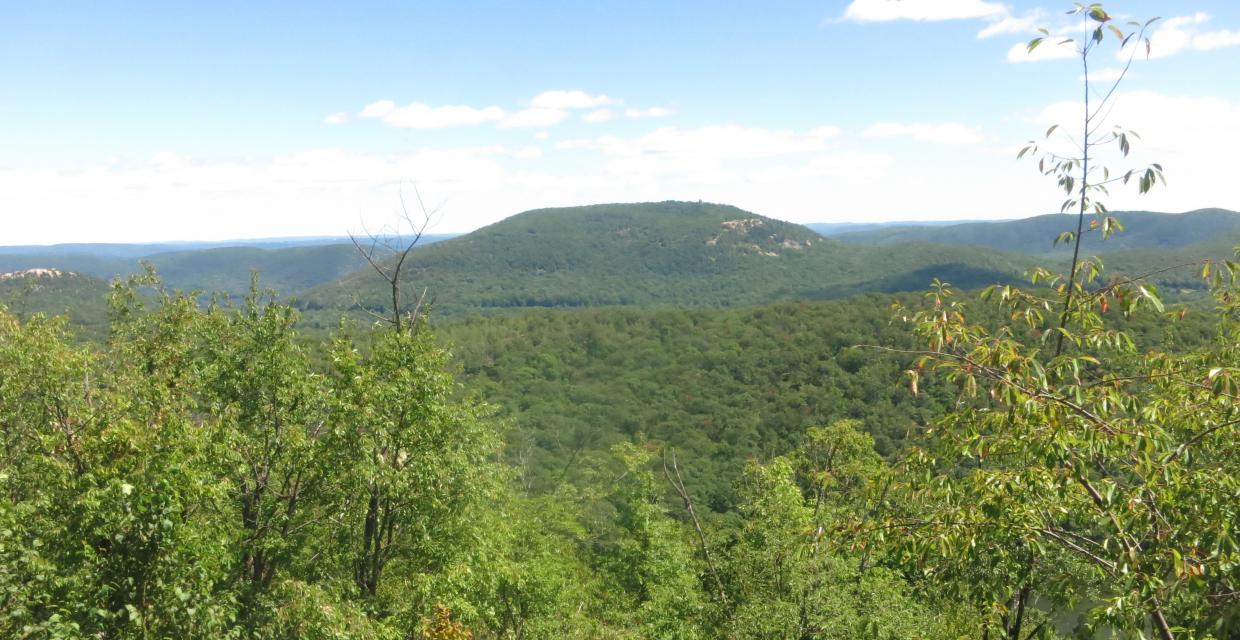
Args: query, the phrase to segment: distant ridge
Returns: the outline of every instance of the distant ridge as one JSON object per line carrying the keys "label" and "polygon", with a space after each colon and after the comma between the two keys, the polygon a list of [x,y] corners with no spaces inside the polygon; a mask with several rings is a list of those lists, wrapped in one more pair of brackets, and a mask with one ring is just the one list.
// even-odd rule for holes
{"label": "distant ridge", "polygon": [[[672,201],[653,203],[625,203],[536,210],[521,213],[474,232],[415,252],[407,263],[407,289],[429,288],[439,314],[452,315],[529,307],[564,307],[621,305],[659,305],[725,307],[757,304],[774,300],[836,297],[856,292],[920,289],[940,275],[966,287],[1008,279],[1028,265],[1028,259],[983,249],[964,253],[949,248],[921,243],[877,250],[850,246],[823,237],[806,227],[720,204]],[[383,308],[387,297],[375,275],[363,270],[299,296],[308,309]]]}
{"label": "distant ridge", "polygon": [[[127,258],[140,258],[163,253],[222,248],[245,247],[264,249],[275,249],[351,243],[348,235],[334,236],[299,236],[209,241],[175,241],[144,243],[65,243],[45,245],[10,245],[0,246],[0,255],[36,255],[83,256]],[[461,234],[425,234],[421,240],[425,245],[454,237]]]}
{"label": "distant ridge", "polygon": [[[332,280],[364,266],[364,262],[345,235],[342,243],[340,237],[294,238],[275,238],[225,242],[136,244],[75,244],[40,246],[0,247],[0,272],[39,268],[51,268],[91,275],[106,280],[140,272],[144,261],[153,264],[166,283],[175,288],[242,295],[249,289],[252,271],[260,275],[260,286],[273,289],[282,294],[292,294]],[[428,245],[454,236],[447,234],[423,236],[422,241]]]}
{"label": "distant ridge", "polygon": [[[739,307],[776,301],[835,298],[857,293],[923,290],[935,277],[966,289],[1002,281],[1023,281],[1021,273],[1034,264],[1066,269],[1067,248],[1051,246],[1057,234],[1076,225],[1072,215],[1047,215],[1022,220],[886,226],[825,237],[809,228],[722,204],[671,201],[651,203],[620,203],[527,211],[463,236],[427,238],[406,264],[405,290],[419,293],[425,287],[438,317],[497,313],[527,308],[612,306]],[[0,274],[43,268],[81,275],[61,287],[31,287],[29,278],[9,279],[9,299],[39,307],[36,297],[67,299],[70,291],[103,291],[108,279],[140,271],[140,261],[151,261],[170,287],[240,296],[248,290],[252,271],[259,274],[260,286],[297,299],[301,308],[332,324],[342,312],[385,310],[389,295],[350,244],[325,242],[336,238],[253,239],[248,246],[176,245],[177,251],[144,252],[169,245],[71,245],[0,248]],[[1240,241],[1240,214],[1218,208],[1178,214],[1118,212],[1126,230],[1102,244],[1095,233],[1086,237],[1086,252],[1102,255],[1109,273],[1137,274],[1158,271],[1157,282],[1186,291],[1202,287],[1191,269],[1160,270],[1208,258],[1226,258]],[[306,243],[293,247],[271,246],[283,243]],[[63,308],[60,300],[46,309]]]}
{"label": "distant ridge", "polygon": [[29,278],[50,279],[76,276],[78,274],[54,268],[36,268],[7,272],[0,272],[0,281],[5,280],[12,280],[24,278]]}
{"label": "distant ridge", "polygon": [[[900,242],[919,241],[955,246],[980,246],[998,250],[1044,256],[1065,254],[1071,250],[1063,244],[1055,248],[1054,241],[1060,232],[1076,229],[1076,216],[1071,214],[1050,214],[1025,219],[984,222],[964,222],[943,226],[895,226],[840,234],[833,237],[842,242],[857,245],[883,245]],[[1084,234],[1083,247],[1091,253],[1129,250],[1178,249],[1201,243],[1227,241],[1240,244],[1240,213],[1214,208],[1176,214],[1141,211],[1112,212],[1126,229],[1103,242],[1097,232]]]}
{"label": "distant ridge", "polygon": [[933,220],[929,221],[902,221],[880,222],[845,222],[823,223],[805,223],[806,227],[825,237],[837,236],[842,234],[894,227],[910,227],[955,225],[970,222],[983,222],[975,220]]}

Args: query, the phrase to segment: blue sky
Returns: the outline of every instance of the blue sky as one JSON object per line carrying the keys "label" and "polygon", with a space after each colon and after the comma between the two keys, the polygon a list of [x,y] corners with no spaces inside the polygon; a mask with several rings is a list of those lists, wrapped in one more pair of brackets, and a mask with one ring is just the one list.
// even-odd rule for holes
{"label": "blue sky", "polygon": [[[413,184],[437,213],[436,231],[466,231],[529,208],[613,201],[696,199],[729,203],[797,222],[1018,217],[1049,212],[1061,201],[1052,184],[1013,157],[1020,144],[1058,119],[1071,119],[1081,92],[1079,60],[1025,60],[1020,46],[1038,26],[1077,36],[1061,5],[981,0],[857,0],[809,3],[523,2],[464,3],[186,3],[8,2],[0,13],[0,244],[224,238],[333,234],[384,225]],[[1153,31],[1154,57],[1136,62],[1111,118],[1142,133],[1146,144],[1134,161],[1160,160],[1167,166],[1169,189],[1141,199],[1117,193],[1112,206],[1178,211],[1211,205],[1240,209],[1232,150],[1240,145],[1240,10],[1233,2],[1108,3],[1116,16],[1163,17]],[[1121,64],[1112,45],[1092,62],[1103,77]]]}

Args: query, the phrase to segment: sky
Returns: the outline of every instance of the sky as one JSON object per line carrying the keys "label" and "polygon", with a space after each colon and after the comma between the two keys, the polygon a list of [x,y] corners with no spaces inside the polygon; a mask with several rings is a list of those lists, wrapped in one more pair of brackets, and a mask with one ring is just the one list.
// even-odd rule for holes
{"label": "sky", "polygon": [[[1028,55],[1024,44],[1043,26],[1053,36],[1081,36],[1082,21],[1063,15],[1071,3],[977,0],[851,0],[808,2],[314,2],[121,3],[7,0],[0,4],[0,245],[72,242],[131,242],[329,235],[385,229],[402,209],[433,212],[432,233],[465,232],[533,208],[612,202],[695,200],[726,203],[793,222],[1014,218],[1056,211],[1063,198],[1056,185],[1016,152],[1055,123],[1079,130],[1083,91],[1081,60],[1054,38]],[[1216,0],[1107,3],[1118,24],[1160,16],[1150,27],[1151,54],[1140,52],[1118,90],[1107,123],[1140,132],[1130,158],[1098,157],[1116,172],[1150,161],[1165,166],[1168,185],[1144,196],[1118,188],[1107,201],[1111,208],[1178,212],[1211,206],[1240,210],[1235,157],[1240,145],[1240,2]],[[1128,55],[1112,39],[1091,55],[1094,101],[1104,95]]]}

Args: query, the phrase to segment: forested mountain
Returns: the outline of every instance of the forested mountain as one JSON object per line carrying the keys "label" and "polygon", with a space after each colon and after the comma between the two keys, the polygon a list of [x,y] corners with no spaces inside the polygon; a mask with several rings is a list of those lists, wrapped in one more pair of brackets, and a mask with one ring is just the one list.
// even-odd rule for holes
{"label": "forested mountain", "polygon": [[244,294],[248,290],[252,272],[261,274],[263,285],[284,293],[292,293],[333,279],[358,269],[365,264],[351,244],[332,244],[275,249],[248,247],[228,247],[186,250],[158,253],[136,257],[112,257],[90,254],[68,253],[28,253],[0,254],[0,270],[8,271],[35,268],[56,268],[108,279],[142,272],[141,262],[151,263],[170,286],[186,290],[216,291],[235,296]]}
{"label": "forested mountain", "polygon": [[[944,226],[897,226],[843,233],[832,236],[843,243],[859,245],[881,245],[917,241],[956,246],[976,246],[1031,255],[1057,257],[1071,254],[1070,244],[1061,242],[1056,248],[1054,242],[1061,232],[1076,230],[1076,217],[1071,215],[1049,214],[1019,220],[957,223]],[[1232,245],[1240,243],[1240,213],[1221,209],[1204,209],[1180,214],[1160,213],[1141,211],[1111,213],[1124,226],[1124,230],[1103,241],[1098,233],[1083,235],[1082,250],[1091,253],[1106,253],[1128,250],[1175,250],[1206,242],[1230,241]]]}
{"label": "forested mountain", "polygon": [[[529,211],[466,235],[416,251],[405,265],[408,289],[428,288],[441,315],[525,307],[564,307],[655,304],[715,307],[743,306],[778,300],[831,298],[866,291],[904,291],[922,288],[936,276],[969,287],[1011,279],[1030,263],[1027,258],[984,249],[965,251],[922,243],[877,248],[850,246],[824,238],[804,227],[768,218],[729,206],[696,202],[666,202],[637,204],[613,204]],[[356,305],[381,309],[387,296],[372,274],[361,271],[298,296],[307,308],[347,309]]]}
{"label": "forested mountain", "polygon": [[[252,272],[261,274],[263,286],[288,295],[328,282],[360,268],[365,264],[347,237],[265,239],[224,242],[200,242],[137,244],[84,244],[0,247],[0,272],[37,268],[54,268],[97,277],[105,280],[142,272],[141,262],[151,262],[169,286],[182,289],[224,293],[231,296],[241,296],[248,290]],[[454,236],[442,234],[428,234],[422,237],[422,244],[428,245]]]}
{"label": "forested mountain", "polygon": [[[967,288],[1015,279],[1040,257],[1052,265],[1067,259],[1068,251],[1051,247],[1057,234],[1072,226],[1068,216],[1043,216],[1015,221],[885,227],[823,238],[807,228],[722,205],[679,202],[604,205],[528,211],[462,237],[425,237],[405,268],[407,287],[418,293],[425,286],[440,318],[526,308],[664,304],[699,307],[736,307],[782,300],[828,299],[859,293],[919,290],[936,278]],[[0,271],[52,267],[104,279],[140,272],[142,260],[153,264],[169,287],[241,296],[248,290],[252,273],[258,272],[262,287],[296,298],[328,327],[332,316],[362,306],[378,310],[388,301],[380,284],[351,244],[319,244],[313,238],[301,246],[278,247],[296,240],[249,241],[247,246],[210,247],[143,253],[144,249],[165,249],[165,245],[76,245],[0,248]],[[1161,271],[1205,258],[1224,259],[1240,239],[1240,214],[1216,209],[1176,215],[1141,212],[1117,214],[1129,228],[1102,243],[1095,232],[1085,236],[1084,251],[1101,253],[1112,272],[1130,274],[1158,271],[1155,282],[1198,290],[1202,283],[1188,269]]]}
{"label": "forested mountain", "polygon": [[[1168,9],[1165,21],[1081,2],[1063,12],[993,1],[853,0],[832,6],[688,7],[680,3],[522,3],[520,13],[408,2],[375,7],[288,7],[179,3],[175,11],[24,3],[4,50],[29,54],[6,80],[0,174],[0,241],[313,233],[358,211],[392,213],[379,236],[0,247],[0,640],[1240,640],[1240,213],[1215,208],[1182,213],[1112,212],[1111,194],[1171,189],[1160,202],[1237,204],[1229,184],[1234,82],[1226,11]],[[1009,221],[874,222],[981,203],[995,211],[1046,204],[999,159],[1020,121],[1037,129],[1013,158],[1058,186],[1061,214]],[[765,211],[856,212],[872,219],[801,225],[702,199],[541,208],[498,219],[525,203],[638,197],[727,197]],[[423,235],[443,209],[459,224],[500,221],[460,236]],[[1158,58],[1135,91],[1120,87],[1135,63]]]}
{"label": "forested mountain", "polygon": [[825,237],[829,237],[858,232],[897,227],[901,228],[923,226],[943,226],[960,224],[965,221],[894,221],[890,222],[844,222],[822,223],[805,223],[806,227]]}
{"label": "forested mountain", "polygon": [[107,282],[93,276],[65,271],[42,269],[0,271],[0,306],[20,315],[42,314],[65,317],[82,337],[99,340],[106,334],[107,320],[106,296],[109,289]]}
{"label": "forested mountain", "polygon": [[[784,303],[732,310],[635,309],[532,310],[525,313],[447,323],[440,329],[461,368],[463,382],[496,406],[500,416],[511,420],[509,458],[520,465],[522,478],[533,490],[546,491],[563,481],[580,482],[585,460],[597,461],[618,443],[647,440],[676,448],[693,474],[687,485],[704,505],[721,514],[735,510],[734,484],[746,460],[778,457],[801,445],[808,427],[849,419],[874,438],[875,450],[886,456],[896,454],[909,434],[915,435],[951,405],[953,394],[946,386],[930,382],[915,395],[898,382],[914,357],[878,350],[875,346],[913,348],[907,326],[892,322],[892,304],[917,304],[917,294],[898,296],[870,294],[823,302]],[[1121,323],[1144,343],[1179,349],[1200,345],[1210,339],[1212,327],[1208,314],[1191,314],[1175,325],[1165,326],[1150,313]],[[1001,325],[1002,315],[991,312],[989,322]]]}
{"label": "forested mountain", "polygon": [[[142,258],[158,254],[211,249],[242,247],[262,249],[280,249],[326,245],[351,244],[351,239],[346,235],[334,236],[301,236],[278,238],[261,238],[215,241],[192,241],[137,243],[68,243],[45,245],[10,245],[0,246],[0,256],[38,254],[44,256],[92,256],[104,258]],[[428,234],[421,238],[426,245],[453,237],[460,234]]]}

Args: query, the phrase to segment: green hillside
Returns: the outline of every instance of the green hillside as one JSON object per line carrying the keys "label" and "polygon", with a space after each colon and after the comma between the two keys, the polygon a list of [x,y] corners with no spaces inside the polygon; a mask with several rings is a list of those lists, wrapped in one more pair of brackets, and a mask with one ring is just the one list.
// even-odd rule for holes
{"label": "green hillside", "polygon": [[[1018,220],[987,222],[962,223],[945,226],[896,226],[840,234],[832,237],[842,242],[855,245],[887,245],[904,242],[919,241],[955,246],[980,246],[998,250],[1043,256],[1069,255],[1071,250],[1065,245],[1054,246],[1054,240],[1062,232],[1076,230],[1076,215],[1052,214]],[[1181,214],[1173,214],[1138,211],[1112,213],[1126,229],[1103,242],[1097,232],[1084,235],[1083,250],[1090,253],[1105,253],[1128,250],[1174,250],[1205,242],[1229,241],[1233,244],[1240,243],[1240,213],[1221,209],[1203,209]]]}
{"label": "green hillside", "polygon": [[106,279],[141,272],[141,261],[152,263],[168,285],[185,290],[219,291],[234,296],[243,294],[249,288],[252,271],[259,272],[263,287],[273,289],[283,294],[290,294],[336,279],[365,265],[351,244],[329,244],[273,249],[247,246],[181,250],[151,254],[139,258],[62,252],[35,252],[0,254],[0,272],[39,268],[56,268]]}
{"label": "green hillside", "polygon": [[[691,489],[717,513],[733,508],[733,483],[747,459],[780,456],[800,445],[807,427],[850,418],[873,437],[879,454],[894,455],[905,439],[951,406],[955,394],[939,381],[930,382],[914,397],[901,375],[913,358],[856,347],[860,345],[913,346],[907,326],[892,322],[891,304],[917,305],[920,296],[867,294],[833,301],[782,303],[739,309],[613,309],[542,310],[442,324],[441,330],[462,369],[462,382],[496,407],[511,424],[510,450],[521,457],[528,486],[546,491],[560,481],[577,481],[578,462],[601,458],[616,443],[649,441],[674,446],[697,471]],[[1179,349],[1208,342],[1214,327],[1209,314],[1189,313],[1181,323],[1166,325],[1154,314],[1108,319],[1132,332],[1141,342]],[[974,311],[996,326],[1006,318],[994,307],[976,304]]]}
{"label": "green hillside", "polygon": [[146,258],[170,286],[185,289],[196,289],[212,292],[219,291],[235,296],[242,295],[249,289],[251,272],[259,272],[261,286],[288,295],[335,279],[361,268],[365,263],[351,243],[278,249],[236,247],[183,251],[157,254]]}
{"label": "green hillside", "polygon": [[[726,307],[752,305],[777,300],[831,298],[864,291],[919,290],[937,276],[964,286],[976,286],[1010,278],[1030,263],[1026,258],[988,250],[966,251],[923,243],[877,248],[851,246],[821,237],[805,227],[760,216],[734,207],[707,203],[665,202],[638,204],[613,204],[529,211],[461,237],[420,249],[406,263],[406,289],[429,288],[440,316],[526,307],[566,307],[663,304],[694,307]],[[307,309],[346,309],[359,305],[382,309],[387,295],[379,278],[364,270],[300,295]]]}
{"label": "green hillside", "polygon": [[106,296],[109,289],[108,284],[101,279],[88,275],[66,272],[55,275],[38,275],[10,271],[0,273],[0,305],[19,316],[26,317],[35,314],[66,317],[82,338],[91,339],[101,338],[106,334],[107,312]]}

